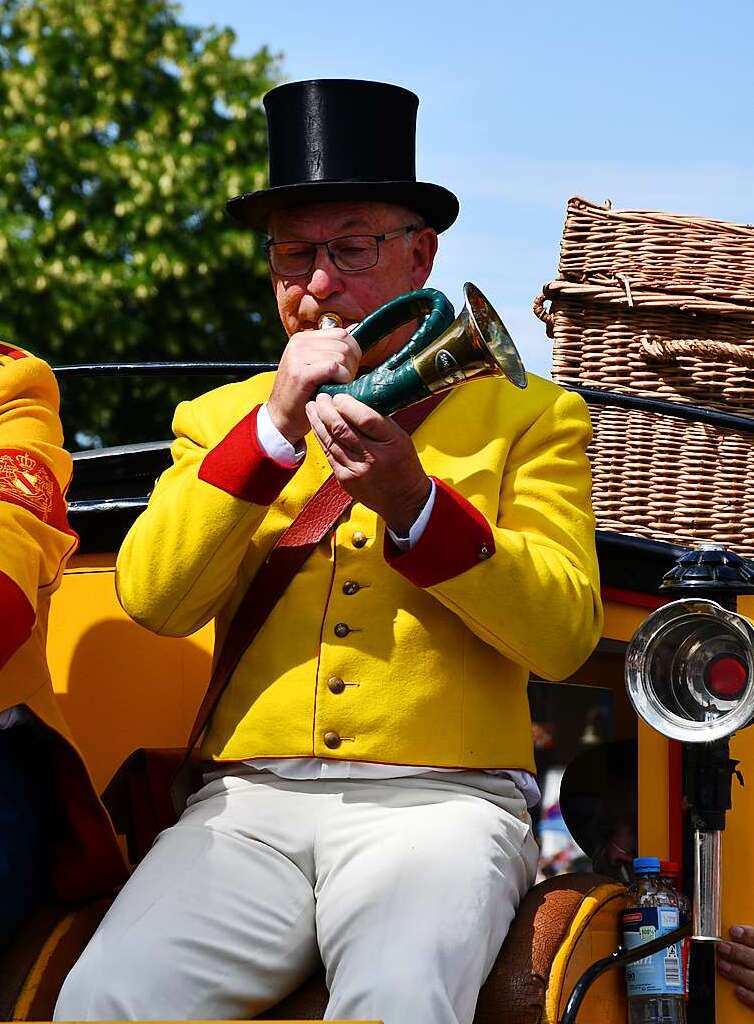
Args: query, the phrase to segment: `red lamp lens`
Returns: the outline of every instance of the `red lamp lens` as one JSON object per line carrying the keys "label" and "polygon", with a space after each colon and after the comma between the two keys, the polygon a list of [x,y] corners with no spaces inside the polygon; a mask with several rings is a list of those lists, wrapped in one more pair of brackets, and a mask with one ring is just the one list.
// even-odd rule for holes
{"label": "red lamp lens", "polygon": [[708,664],[705,675],[705,682],[708,690],[714,695],[722,699],[732,700],[741,696],[746,687],[748,676],[747,666],[737,658],[726,655],[722,655],[714,659]]}

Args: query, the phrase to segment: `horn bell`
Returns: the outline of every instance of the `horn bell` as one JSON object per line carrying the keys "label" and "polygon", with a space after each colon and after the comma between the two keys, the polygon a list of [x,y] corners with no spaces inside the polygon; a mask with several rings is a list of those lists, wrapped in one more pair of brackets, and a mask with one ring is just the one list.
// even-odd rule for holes
{"label": "horn bell", "polygon": [[[444,390],[466,381],[486,376],[503,376],[517,388],[524,389],[528,383],[525,368],[514,343],[498,314],[479,289],[468,281],[464,286],[465,307],[447,330],[422,350],[411,357],[414,368],[430,393]],[[394,358],[400,362],[400,353]]]}

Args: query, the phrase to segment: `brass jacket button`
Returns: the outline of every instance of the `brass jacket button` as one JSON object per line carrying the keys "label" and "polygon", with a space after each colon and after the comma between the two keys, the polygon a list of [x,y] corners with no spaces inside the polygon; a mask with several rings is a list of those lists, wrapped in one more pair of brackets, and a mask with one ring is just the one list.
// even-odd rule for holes
{"label": "brass jacket button", "polygon": [[337,749],[341,744],[341,739],[337,732],[330,731],[324,734],[324,744],[330,749]]}
{"label": "brass jacket button", "polygon": [[351,631],[349,626],[346,623],[340,622],[335,625],[334,630],[335,635],[340,638],[345,638]]}
{"label": "brass jacket button", "polygon": [[345,595],[351,596],[357,593],[360,589],[360,584],[357,582],[352,580],[348,580],[343,583],[342,590]]}
{"label": "brass jacket button", "polygon": [[367,542],[367,536],[361,531],[355,531],[352,537],[352,543],[355,548],[361,548],[365,546]]}
{"label": "brass jacket button", "polygon": [[338,677],[331,677],[328,681],[328,689],[334,694],[339,694],[343,692],[345,688],[345,684],[344,680]]}

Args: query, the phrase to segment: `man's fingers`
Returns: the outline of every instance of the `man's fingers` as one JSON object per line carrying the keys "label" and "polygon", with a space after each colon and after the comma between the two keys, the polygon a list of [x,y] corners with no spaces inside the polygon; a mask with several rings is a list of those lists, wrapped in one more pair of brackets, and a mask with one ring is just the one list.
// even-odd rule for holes
{"label": "man's fingers", "polygon": [[311,393],[320,385],[326,383],[338,383],[345,384],[350,382],[353,378],[351,370],[334,357],[324,358],[315,358],[310,362],[306,362],[298,367],[290,379],[295,382],[296,386]]}
{"label": "man's fingers", "polygon": [[305,411],[306,415],[312,429],[317,439],[320,443],[324,451],[328,436],[327,432],[319,416],[315,401],[310,401],[306,404]]}
{"label": "man's fingers", "polygon": [[307,403],[306,410],[307,417],[317,440],[331,464],[334,468],[336,464],[355,473],[363,462],[365,453],[360,445],[356,451],[352,451],[330,432],[320,415],[319,404],[321,399],[328,396],[319,396],[318,400]]}
{"label": "man's fingers", "polygon": [[738,998],[748,1006],[754,1007],[754,929],[750,926],[734,926],[730,931],[731,936],[739,941],[719,943],[717,950],[717,965],[720,975],[736,985],[735,993]]}
{"label": "man's fingers", "polygon": [[315,403],[318,416],[330,436],[357,458],[363,459],[366,454],[362,437],[358,435],[351,425],[341,416],[334,402],[333,398],[328,395],[318,395]]}
{"label": "man's fingers", "polygon": [[325,439],[313,429],[316,438],[334,474],[342,486],[360,476],[359,467],[355,467],[348,454],[336,442],[329,439]]}
{"label": "man's fingers", "polygon": [[739,943],[727,943],[723,942],[718,944],[718,957],[723,960],[746,967],[754,971],[754,949],[746,945]]}
{"label": "man's fingers", "polygon": [[754,926],[735,925],[730,928],[729,933],[732,939],[736,942],[754,949]]}
{"label": "man's fingers", "polygon": [[754,1008],[754,992],[745,987],[737,986],[734,990],[735,994],[740,1001],[749,1007]]}
{"label": "man's fingers", "polygon": [[[307,336],[312,335],[315,340],[323,339],[329,341],[336,341],[345,343],[358,363],[361,359],[362,355],[362,350],[357,340],[353,337],[351,332],[353,328],[346,329],[340,328],[329,328],[321,331],[311,332],[302,332],[302,334]],[[353,327],[358,326],[354,323]]]}
{"label": "man's fingers", "polygon": [[349,383],[354,379],[355,369],[346,364],[337,360],[333,360],[331,364],[331,369],[329,375],[318,380],[317,383],[332,383],[345,384]]}
{"label": "man's fingers", "polygon": [[345,383],[352,381],[358,371],[360,359],[360,347],[346,332],[338,331],[338,337],[329,337],[330,332],[303,332],[290,341],[284,357],[288,373],[295,375],[306,375],[310,367],[331,361],[340,368],[335,376],[335,371],[328,377],[316,382],[321,383],[327,380]]}
{"label": "man's fingers", "polygon": [[345,331],[345,336],[343,339],[349,346],[358,364],[361,360],[362,356],[362,350],[357,340],[351,335],[351,328]]}
{"label": "man's fingers", "polygon": [[381,415],[364,403],[347,394],[338,394],[332,397],[335,407],[345,420],[368,438],[376,441],[387,442],[395,439],[402,432],[400,427],[391,420]]}
{"label": "man's fingers", "polygon": [[362,354],[361,347],[348,331],[341,329],[329,329],[324,331],[310,331],[302,332],[296,336],[294,346],[296,350],[304,352],[325,351],[337,351],[347,356],[357,367],[361,360]]}
{"label": "man's fingers", "polygon": [[721,976],[735,984],[754,991],[754,971],[738,964],[729,959],[718,957],[718,970]]}
{"label": "man's fingers", "polygon": [[358,324],[355,324],[348,328],[327,328],[323,330],[309,331],[301,332],[299,336],[308,338],[345,341],[357,357],[361,359],[362,352],[357,340],[352,336],[352,332]]}

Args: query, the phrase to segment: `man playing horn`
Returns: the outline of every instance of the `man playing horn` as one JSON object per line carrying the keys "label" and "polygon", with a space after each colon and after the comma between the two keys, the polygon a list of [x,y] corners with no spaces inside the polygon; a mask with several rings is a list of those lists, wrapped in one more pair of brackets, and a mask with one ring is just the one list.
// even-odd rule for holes
{"label": "man playing horn", "polygon": [[[241,224],[267,233],[272,281],[287,342],[277,373],[221,388],[176,409],[173,466],[164,474],[119,554],[117,580],[121,602],[132,618],[161,635],[185,636],[215,618],[219,652],[236,608],[280,537],[331,473],[354,501],[304,563],[235,667],[205,732],[201,750],[209,769],[176,826],[164,831],[122,892],[62,990],[56,1019],[244,1019],[275,1005],[323,962],[330,994],[327,1019],[382,1019],[388,1024],[468,1024],[518,905],[536,875],[537,848],[526,806],[538,800],[527,697],[528,673],[562,679],[584,662],[600,635],[601,615],[586,446],[591,428],[582,399],[534,377],[524,393],[493,377],[451,391],[411,433],[349,396],[312,397],[323,382],[347,382],[400,348],[411,329],[396,330],[364,358],[348,329],[391,298],[424,285],[432,268],[438,237],[457,217],[458,201],[447,189],[414,178],[415,96],[402,88],[370,82],[316,81],[285,85],[267,94],[271,187],[231,200],[228,210]],[[343,326],[317,327],[324,312],[337,314]]]}

